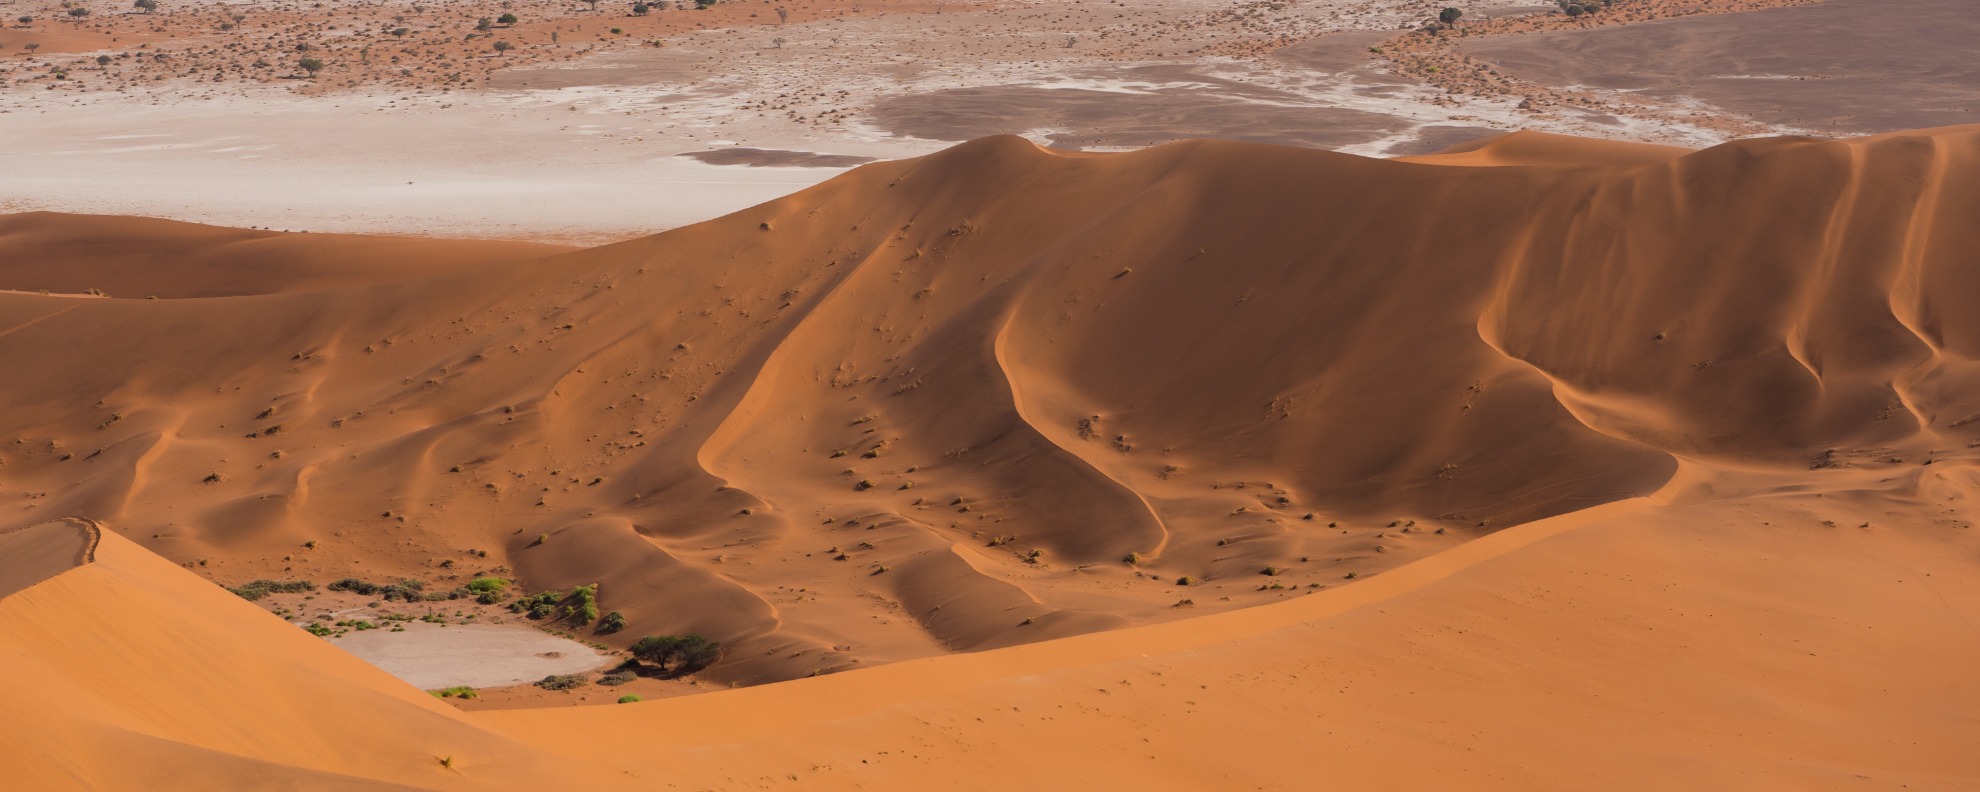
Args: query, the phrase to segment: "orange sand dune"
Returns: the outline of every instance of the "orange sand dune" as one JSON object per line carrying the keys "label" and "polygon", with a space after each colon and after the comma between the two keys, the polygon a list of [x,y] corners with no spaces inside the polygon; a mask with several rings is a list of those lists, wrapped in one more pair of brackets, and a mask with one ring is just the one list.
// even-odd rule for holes
{"label": "orange sand dune", "polygon": [[[830,677],[618,707],[480,713],[493,729],[595,762],[668,770],[666,789],[1007,789],[1018,783],[1105,789],[1610,789],[1789,790],[1980,789],[1980,762],[1969,737],[1980,724],[1980,690],[1968,673],[1980,656],[1980,585],[1973,528],[1822,526],[1819,519],[1877,518],[1890,508],[1916,510],[1924,499],[1886,491],[1839,502],[1808,495],[1677,507],[1632,500],[1519,526],[1344,589],[1260,608],[989,652],[913,661]],[[1966,472],[1919,481],[1927,490],[1973,492]]]}
{"label": "orange sand dune", "polygon": [[[1209,141],[1110,155],[1060,155],[1013,137],[982,140],[922,159],[875,164],[794,196],[700,225],[588,251],[255,233],[41,214],[0,220],[0,362],[36,373],[0,391],[0,530],[75,515],[109,527],[99,559],[8,595],[0,614],[35,622],[8,662],[68,669],[15,704],[57,713],[89,751],[100,722],[164,738],[159,763],[207,750],[250,759],[238,785],[314,772],[432,787],[439,755],[488,769],[459,777],[522,788],[563,771],[680,787],[1005,785],[1022,766],[1085,786],[1605,788],[1969,788],[1980,776],[1965,746],[1979,708],[1965,672],[1980,656],[1971,501],[1980,421],[1972,252],[1980,249],[1980,127],[1841,141],[1753,140],[1692,153],[1517,135],[1412,162]],[[631,626],[606,642],[694,630],[723,641],[716,683],[825,678],[624,707],[457,715],[140,552],[139,545],[217,581],[414,577],[443,584],[494,571],[533,591],[589,583]],[[232,646],[246,663],[330,668],[319,684],[263,694],[208,671]],[[186,637],[138,671],[123,657],[181,623]],[[105,615],[145,599],[142,630]],[[64,621],[114,643],[64,644]],[[314,718],[319,731],[279,738],[289,720]],[[147,704],[182,677],[201,685]]]}
{"label": "orange sand dune", "polygon": [[[1778,470],[1959,464],[1978,433],[1974,331],[1961,308],[1975,231],[1950,219],[1976,202],[1973,128],[1842,142],[1751,140],[1676,158],[1577,142],[1548,165],[1456,168],[1242,144],[1195,142],[1112,156],[1060,156],[1016,138],[987,139],[919,160],[877,164],[791,197],[695,227],[591,250],[258,234],[170,224],[30,215],[7,220],[0,358],[38,375],[0,393],[14,435],[1,451],[10,523],[83,515],[226,584],[262,577],[456,579],[508,567],[532,590],[600,582],[602,604],[633,623],[615,642],[652,632],[704,632],[731,647],[715,679],[763,681],[1173,618],[1181,598],[1209,611],[1273,601],[1416,559],[1501,527],[1657,491],[1685,459]],[[1546,139],[1516,135],[1458,156],[1489,162],[1545,161]],[[63,294],[89,281],[110,300]]]}

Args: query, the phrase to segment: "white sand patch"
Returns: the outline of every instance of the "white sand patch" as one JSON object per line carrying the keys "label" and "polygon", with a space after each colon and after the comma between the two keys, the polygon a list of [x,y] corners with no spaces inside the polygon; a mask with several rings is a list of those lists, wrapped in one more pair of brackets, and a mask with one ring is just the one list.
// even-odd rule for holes
{"label": "white sand patch", "polygon": [[424,691],[462,685],[474,687],[498,687],[533,682],[550,675],[586,672],[610,664],[615,658],[599,654],[590,647],[528,627],[505,625],[473,625],[439,626],[416,622],[408,624],[402,633],[382,629],[354,632],[328,640],[335,645]]}

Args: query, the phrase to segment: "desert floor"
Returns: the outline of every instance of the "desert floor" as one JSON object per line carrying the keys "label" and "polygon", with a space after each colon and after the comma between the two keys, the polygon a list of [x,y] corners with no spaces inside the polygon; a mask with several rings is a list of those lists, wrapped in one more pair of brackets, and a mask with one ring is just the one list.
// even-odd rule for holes
{"label": "desert floor", "polygon": [[[1703,7],[1663,0],[1570,22],[1551,7],[1496,0],[1469,5],[1464,35],[1425,45],[1395,44],[1442,4],[1336,0],[1226,4],[1189,0],[956,3],[723,3],[703,12],[668,4],[640,17],[623,7],[529,0],[438,8],[408,3],[224,4],[165,2],[154,15],[103,1],[75,4],[95,13],[76,20],[51,1],[10,4],[35,21],[0,29],[0,209],[148,215],[248,227],[597,243],[675,227],[740,209],[824,180],[861,160],[922,155],[959,140],[1008,132],[1060,147],[1106,150],[1201,136],[1318,147],[1372,155],[1420,154],[1500,131],[1527,129],[1690,146],[1761,134],[1845,134],[1960,123],[1973,118],[1973,68],[1958,44],[1977,33],[1960,0],[1925,0],[1896,15],[1867,0],[1742,0]],[[476,34],[475,20],[509,11],[522,20]],[[294,64],[311,55],[328,65],[307,80]],[[498,56],[490,39],[515,45]]]}

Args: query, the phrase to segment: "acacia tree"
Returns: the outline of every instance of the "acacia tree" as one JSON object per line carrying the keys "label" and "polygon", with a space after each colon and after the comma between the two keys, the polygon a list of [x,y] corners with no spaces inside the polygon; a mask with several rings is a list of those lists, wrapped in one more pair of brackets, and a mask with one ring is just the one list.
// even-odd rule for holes
{"label": "acacia tree", "polygon": [[1438,20],[1447,26],[1454,26],[1463,15],[1463,10],[1453,7],[1446,7],[1439,13]]}
{"label": "acacia tree", "polygon": [[720,645],[697,634],[691,634],[683,637],[669,635],[663,636],[647,636],[632,645],[631,652],[635,659],[656,665],[664,675],[676,677],[692,673],[714,664],[720,657]]}
{"label": "acacia tree", "polygon": [[135,0],[133,6],[147,14],[155,13],[159,6],[157,0]]}
{"label": "acacia tree", "polygon": [[514,13],[504,13],[497,20],[500,24],[512,26],[518,23],[519,19]]}
{"label": "acacia tree", "polygon": [[497,53],[506,56],[506,52],[513,48],[513,45],[505,40],[497,40],[492,46]]}
{"label": "acacia tree", "polygon": [[313,78],[317,72],[324,68],[325,64],[320,59],[312,58],[304,58],[299,61],[298,66],[306,72],[309,76]]}

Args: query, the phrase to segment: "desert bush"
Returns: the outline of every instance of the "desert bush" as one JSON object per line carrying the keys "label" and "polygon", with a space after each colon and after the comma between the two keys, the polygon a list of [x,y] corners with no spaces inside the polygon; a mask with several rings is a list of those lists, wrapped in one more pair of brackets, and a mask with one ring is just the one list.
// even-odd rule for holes
{"label": "desert bush", "polygon": [[634,703],[644,700],[638,694],[627,694],[618,698],[617,703],[623,704]]}
{"label": "desert bush", "polygon": [[569,674],[565,675],[551,675],[533,684],[547,690],[569,690],[586,685],[586,680],[582,674]]}
{"label": "desert bush", "polygon": [[589,624],[598,620],[599,614],[596,599],[597,583],[575,587],[562,611],[565,619],[579,625]]}
{"label": "desert bush", "polygon": [[564,592],[555,590],[542,592],[524,597],[510,603],[509,607],[512,612],[527,614],[529,618],[536,619],[547,618],[555,613],[556,604],[565,598]]}
{"label": "desert bush", "polygon": [[310,581],[279,581],[260,579],[238,587],[228,588],[229,591],[249,601],[256,601],[274,593],[293,593],[314,592],[317,587]]}
{"label": "desert bush", "polygon": [[720,659],[720,644],[709,640],[697,634],[690,634],[683,637],[669,635],[645,637],[632,645],[631,651],[635,659],[658,666],[662,673],[671,676],[681,676],[693,673],[712,665]]}
{"label": "desert bush", "polygon": [[331,591],[346,591],[366,596],[375,596],[388,601],[394,600],[407,602],[428,601],[454,598],[455,592],[438,592],[431,594],[424,592],[425,582],[417,579],[403,579],[396,583],[386,584],[377,584],[354,578],[344,578],[330,584],[325,588]]}
{"label": "desert bush", "polygon": [[628,683],[637,679],[637,672],[633,669],[626,666],[602,675],[597,679],[597,684],[607,686],[615,686]]}
{"label": "desert bush", "polygon": [[507,25],[513,25],[518,23],[519,19],[514,13],[503,13],[497,20],[500,24]]}
{"label": "desert bush", "polygon": [[625,617],[618,610],[606,614],[600,621],[596,631],[603,634],[615,633],[624,629],[626,625]]}
{"label": "desert bush", "polygon": [[464,699],[472,699],[478,697],[478,693],[473,687],[465,686],[455,686],[436,691],[432,691],[433,695],[443,698],[456,697]]}
{"label": "desert bush", "polygon": [[468,591],[476,593],[497,592],[504,591],[510,584],[509,580],[497,577],[480,577],[470,581],[465,587]]}

